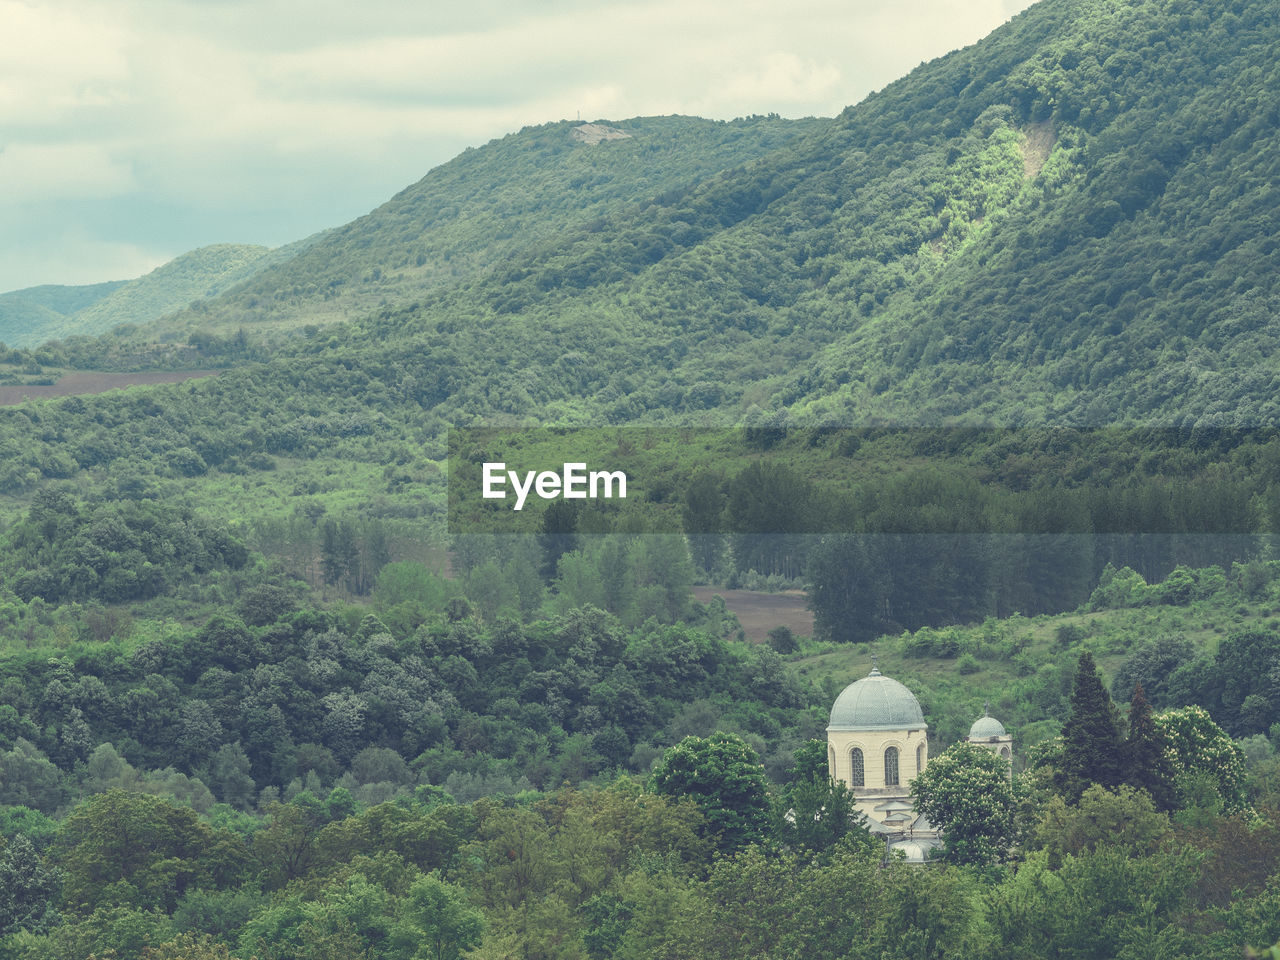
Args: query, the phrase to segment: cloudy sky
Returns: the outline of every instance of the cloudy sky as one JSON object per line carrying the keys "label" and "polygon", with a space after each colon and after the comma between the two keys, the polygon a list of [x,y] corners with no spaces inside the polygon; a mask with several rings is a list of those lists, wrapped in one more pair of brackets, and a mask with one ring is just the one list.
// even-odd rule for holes
{"label": "cloudy sky", "polygon": [[579,116],[584,120],[678,113],[728,119],[754,113],[830,116],[927,60],[975,41],[1030,4],[1027,0],[595,0],[362,0],[0,0],[0,292],[43,283],[85,283],[138,276],[185,250],[216,242],[284,243],[359,216],[465,148],[534,124]]}

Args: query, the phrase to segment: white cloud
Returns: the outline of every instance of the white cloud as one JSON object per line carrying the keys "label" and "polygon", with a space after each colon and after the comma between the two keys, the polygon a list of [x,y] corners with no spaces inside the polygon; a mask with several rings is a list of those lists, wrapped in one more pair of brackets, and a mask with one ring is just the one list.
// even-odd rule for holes
{"label": "white cloud", "polygon": [[17,144],[0,151],[0,205],[29,204],[47,199],[63,200],[76,198],[113,196],[130,191],[136,185],[129,164],[114,157],[104,145],[89,143],[67,143],[63,144]]}
{"label": "white cloud", "polygon": [[38,6],[13,0],[0,0],[0,105],[0,127],[10,129],[18,125],[49,126],[67,122],[81,110],[113,103],[124,97],[130,73],[126,51],[128,29],[107,16],[103,5],[83,10],[57,6]]}

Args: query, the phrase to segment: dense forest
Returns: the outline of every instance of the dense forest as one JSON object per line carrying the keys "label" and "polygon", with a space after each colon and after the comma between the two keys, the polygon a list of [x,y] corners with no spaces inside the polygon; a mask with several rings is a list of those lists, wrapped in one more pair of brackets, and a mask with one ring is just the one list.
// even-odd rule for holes
{"label": "dense forest", "polygon": [[[202,958],[807,957],[1233,957],[1280,942],[1280,444],[1274,431],[1280,29],[1260,0],[1043,0],[975,46],[937,59],[830,120],[645,118],[610,123],[627,136],[589,143],[569,121],[528,128],[445,163],[364,218],[280,249],[207,247],[131,283],[19,291],[1,297],[0,381],[47,385],[67,371],[219,370],[216,377],[0,407],[0,956],[38,960]],[[877,659],[921,700],[934,761],[913,789],[946,833],[943,856],[924,867],[893,859],[826,775],[824,732],[833,698]],[[637,482],[626,502],[539,505],[518,517],[468,496],[481,462],[523,458],[526,467],[574,459],[628,469]],[[780,629],[754,644],[723,600],[696,601],[692,586],[807,591],[815,636]],[[1014,776],[960,743],[987,703],[1015,738]]]}

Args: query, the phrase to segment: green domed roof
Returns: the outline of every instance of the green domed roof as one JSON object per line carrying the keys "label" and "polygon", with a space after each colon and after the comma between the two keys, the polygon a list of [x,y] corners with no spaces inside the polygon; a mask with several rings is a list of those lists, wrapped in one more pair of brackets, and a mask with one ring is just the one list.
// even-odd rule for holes
{"label": "green domed roof", "polygon": [[997,720],[984,713],[984,716],[975,721],[970,730],[969,735],[970,740],[984,739],[1007,736],[1006,731],[1002,724]]}
{"label": "green domed roof", "polygon": [[919,702],[906,686],[883,675],[874,667],[869,675],[846,687],[834,703],[830,717],[829,730],[899,730],[927,728]]}

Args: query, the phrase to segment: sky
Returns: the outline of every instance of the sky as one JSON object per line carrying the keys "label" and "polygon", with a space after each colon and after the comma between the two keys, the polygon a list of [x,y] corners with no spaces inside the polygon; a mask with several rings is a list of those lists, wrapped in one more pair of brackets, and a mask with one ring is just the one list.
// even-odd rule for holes
{"label": "sky", "polygon": [[305,0],[0,0],[0,292],[47,283],[78,284],[137,277],[185,251],[216,242],[283,244],[362,215],[459,152],[528,126],[564,119],[620,120],[643,115],[690,114],[723,120],[753,114],[832,116],[925,61],[974,42],[1029,5],[1028,0],[587,0]]}

